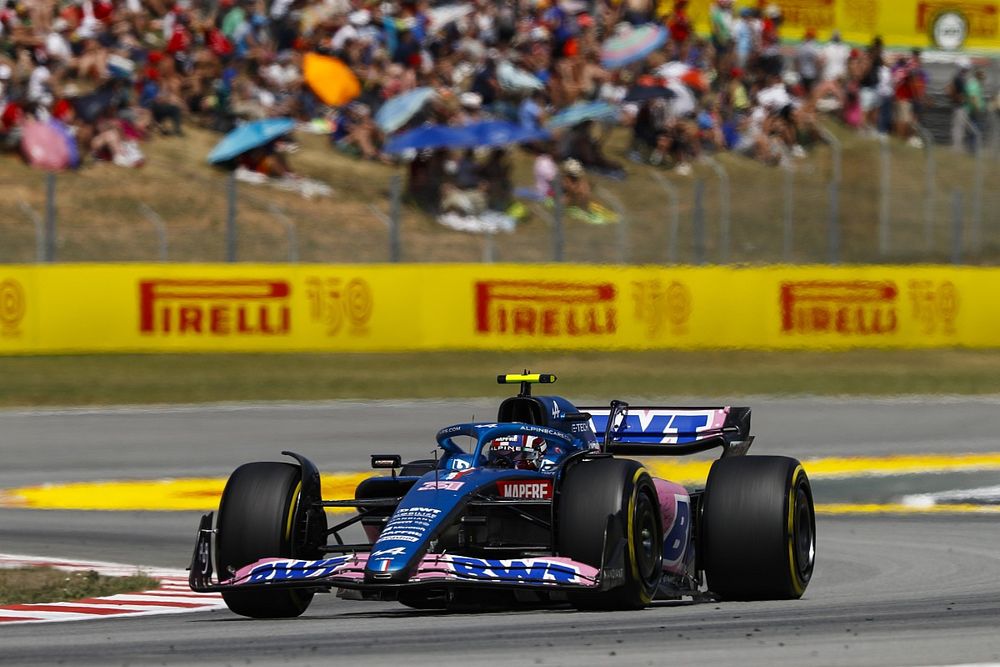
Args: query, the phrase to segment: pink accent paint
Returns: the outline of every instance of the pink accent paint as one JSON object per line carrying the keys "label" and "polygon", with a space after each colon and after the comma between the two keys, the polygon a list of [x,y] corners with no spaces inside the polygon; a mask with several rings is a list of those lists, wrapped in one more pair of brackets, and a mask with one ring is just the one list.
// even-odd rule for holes
{"label": "pink accent paint", "polygon": [[[661,510],[663,533],[665,537],[671,533],[677,520],[677,499],[690,503],[688,491],[684,486],[659,478],[653,480]],[[663,564],[663,570],[675,574],[680,574],[684,572],[686,550],[677,559],[668,561],[665,557]],[[690,535],[690,525],[688,527],[686,540]]]}

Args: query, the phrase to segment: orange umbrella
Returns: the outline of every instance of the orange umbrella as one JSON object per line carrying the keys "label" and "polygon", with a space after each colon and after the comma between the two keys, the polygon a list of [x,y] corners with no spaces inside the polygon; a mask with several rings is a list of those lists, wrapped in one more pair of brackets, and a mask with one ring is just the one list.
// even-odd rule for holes
{"label": "orange umbrella", "polygon": [[324,103],[331,106],[340,106],[349,102],[358,96],[361,91],[360,82],[346,64],[335,58],[314,53],[308,53],[304,55],[303,70],[305,81]]}

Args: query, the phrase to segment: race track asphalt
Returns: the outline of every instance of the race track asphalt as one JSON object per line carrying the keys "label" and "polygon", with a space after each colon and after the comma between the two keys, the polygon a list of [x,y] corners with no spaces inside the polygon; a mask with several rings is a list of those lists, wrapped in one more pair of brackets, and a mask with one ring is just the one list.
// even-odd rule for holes
{"label": "race track asphalt", "polygon": [[[560,609],[470,614],[412,611],[393,603],[358,603],[320,595],[303,618],[275,623],[243,620],[225,611],[156,617],[0,627],[0,665],[234,664],[510,664],[577,665],[634,664],[763,665],[786,664],[915,665],[1000,662],[1000,515],[820,516],[817,573],[801,601],[756,603],[664,603],[640,612],[580,613]],[[416,459],[430,451],[433,433],[446,422],[491,418],[496,402],[465,401],[214,406],[191,408],[128,408],[105,410],[0,411],[0,488],[53,481],[225,475],[243,461],[275,457],[289,447],[313,457],[322,470],[364,470],[369,452],[395,451]],[[746,399],[754,408],[755,452],[787,454],[799,457],[1000,451],[1000,400],[995,398],[882,400]],[[0,551],[181,567],[190,559],[198,512],[82,512],[0,509]],[[894,478],[892,486],[865,480],[814,483],[818,501],[831,502],[937,488],[998,484],[996,473]]]}

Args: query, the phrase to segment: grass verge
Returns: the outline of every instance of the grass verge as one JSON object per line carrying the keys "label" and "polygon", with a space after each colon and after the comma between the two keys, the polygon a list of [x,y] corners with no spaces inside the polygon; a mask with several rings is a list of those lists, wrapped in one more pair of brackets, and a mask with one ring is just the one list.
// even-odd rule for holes
{"label": "grass verge", "polygon": [[509,395],[511,388],[495,385],[495,374],[528,368],[560,375],[558,393],[580,399],[618,397],[629,399],[663,396],[820,395],[987,394],[1000,393],[1000,350],[932,350],[912,351],[858,350],[841,352],[676,351],[551,353],[491,352],[384,354],[282,354],[116,355],[0,357],[0,406],[80,405],[371,398],[435,398]]}
{"label": "grass verge", "polygon": [[6,569],[0,569],[0,604],[17,604],[68,601],[148,590],[157,586],[157,580],[140,574],[124,577],[103,576],[94,571],[70,572],[44,566]]}

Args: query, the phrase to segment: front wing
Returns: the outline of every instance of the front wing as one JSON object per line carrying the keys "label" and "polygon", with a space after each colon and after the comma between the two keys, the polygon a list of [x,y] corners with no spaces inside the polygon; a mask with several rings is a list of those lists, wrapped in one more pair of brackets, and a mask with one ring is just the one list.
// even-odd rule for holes
{"label": "front wing", "polygon": [[365,576],[370,553],[349,553],[316,560],[266,558],[241,568],[230,578],[221,580],[213,576],[212,539],[212,513],[203,516],[190,569],[189,582],[193,591],[204,592],[283,588],[335,588],[378,591],[434,587],[503,587],[543,589],[606,591],[624,583],[623,549],[617,547],[607,556],[602,567],[598,568],[566,558],[551,556],[504,560],[486,559],[450,554],[426,554],[405,583],[380,582],[376,576]]}

